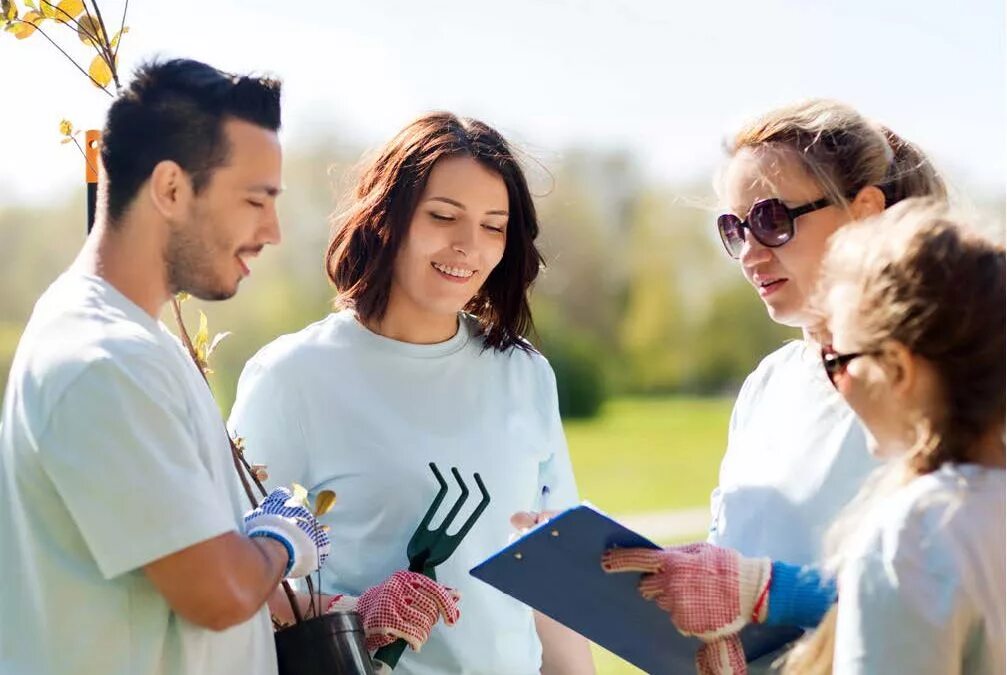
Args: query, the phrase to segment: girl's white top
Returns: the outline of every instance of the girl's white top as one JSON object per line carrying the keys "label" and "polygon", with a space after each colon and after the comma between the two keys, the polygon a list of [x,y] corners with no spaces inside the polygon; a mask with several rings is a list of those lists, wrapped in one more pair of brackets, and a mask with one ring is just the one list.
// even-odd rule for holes
{"label": "girl's white top", "polygon": [[937,472],[917,478],[874,506],[845,555],[847,562],[840,570],[838,617],[834,671],[838,675],[912,673],[916,675],[952,675],[956,674],[1001,675],[1005,670],[1005,471],[972,465],[946,466]]}

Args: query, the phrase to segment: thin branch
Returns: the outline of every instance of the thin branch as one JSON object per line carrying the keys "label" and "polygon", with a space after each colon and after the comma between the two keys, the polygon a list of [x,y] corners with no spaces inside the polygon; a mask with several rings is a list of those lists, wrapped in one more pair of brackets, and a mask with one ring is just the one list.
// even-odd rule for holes
{"label": "thin branch", "polygon": [[129,0],[125,0],[122,16],[120,28],[119,32],[117,33],[119,40],[114,49],[113,60],[117,59],[118,52],[121,42],[123,35],[123,31],[125,27],[125,20],[129,2]]}
{"label": "thin branch", "polygon": [[[106,58],[105,54],[99,46],[100,39],[90,31],[85,28],[71,15],[61,8],[46,0],[41,0],[42,3],[62,13],[68,20],[62,22],[68,24],[72,23],[78,33],[82,32],[92,41],[91,45],[95,50],[99,57]],[[93,26],[93,18],[92,23]]]}
{"label": "thin branch", "polygon": [[117,90],[121,89],[121,84],[119,80],[116,66],[112,57],[112,53],[110,45],[110,39],[98,5],[96,0],[91,0],[95,10],[103,40],[103,47],[108,57],[108,63]]}
{"label": "thin branch", "polygon": [[86,152],[83,149],[76,138],[77,137],[71,137],[74,143],[84,158],[86,163],[88,167],[93,173],[97,174],[97,170],[91,163],[88,159]]}
{"label": "thin branch", "polygon": [[[235,467],[247,496],[253,508],[259,505],[248,483],[243,467],[247,470],[248,474],[262,493],[266,494],[264,487],[247,464],[243,455],[225,428],[225,434],[228,438]],[[205,382],[209,385],[206,375],[200,366],[195,349],[185,327],[181,312],[180,304],[177,298],[173,296],[171,303],[173,312],[181,339],[197,368],[202,375]],[[281,584],[297,624],[305,620],[298,604],[296,596],[288,581],[284,579]]]}
{"label": "thin branch", "polygon": [[100,89],[113,98],[115,96],[96,80],[76,62],[73,58],[39,27],[29,22],[26,22],[20,19],[16,19],[13,23],[23,23],[32,26],[42,35],[58,50],[83,74]]}

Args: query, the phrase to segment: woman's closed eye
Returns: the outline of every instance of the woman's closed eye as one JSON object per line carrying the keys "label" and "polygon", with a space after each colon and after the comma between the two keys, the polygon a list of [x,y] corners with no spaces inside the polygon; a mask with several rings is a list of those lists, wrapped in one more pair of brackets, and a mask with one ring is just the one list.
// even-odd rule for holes
{"label": "woman's closed eye", "polygon": [[501,233],[501,234],[505,231],[505,227],[501,225],[487,224],[483,224],[483,227],[488,230],[497,233]]}
{"label": "woman's closed eye", "polygon": [[251,199],[247,199],[246,202],[250,205],[256,208],[264,208],[264,203],[256,201]]}
{"label": "woman's closed eye", "polygon": [[431,211],[430,216],[435,220],[445,222],[453,222],[456,218],[452,215]]}

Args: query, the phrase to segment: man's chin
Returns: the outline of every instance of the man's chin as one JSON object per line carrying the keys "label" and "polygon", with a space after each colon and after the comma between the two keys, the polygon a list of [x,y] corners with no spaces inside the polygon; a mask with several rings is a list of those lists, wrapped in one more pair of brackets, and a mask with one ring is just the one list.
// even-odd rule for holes
{"label": "man's chin", "polygon": [[237,282],[233,287],[228,289],[218,287],[209,289],[205,288],[193,289],[182,289],[188,294],[200,300],[211,302],[231,299],[237,293],[238,287]]}

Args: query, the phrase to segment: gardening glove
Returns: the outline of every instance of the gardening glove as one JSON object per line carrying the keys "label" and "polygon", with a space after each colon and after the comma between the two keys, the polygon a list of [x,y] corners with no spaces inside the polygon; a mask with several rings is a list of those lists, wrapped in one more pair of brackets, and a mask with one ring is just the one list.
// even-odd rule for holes
{"label": "gardening glove", "polygon": [[287,549],[289,557],[284,577],[297,578],[305,576],[319,568],[326,560],[331,549],[328,535],[302,500],[295,499],[289,490],[281,487],[275,489],[254,509],[244,515],[245,534],[249,537],[268,537],[280,542]]}
{"label": "gardening glove", "polygon": [[695,662],[698,675],[745,675],[747,671],[747,665],[740,637],[736,634],[732,634],[709,642],[704,642],[696,654]]}
{"label": "gardening glove", "polygon": [[447,626],[454,625],[460,617],[458,606],[460,595],[458,591],[448,588],[421,574],[401,569],[380,584],[366,590],[359,598],[347,595],[336,595],[330,601],[326,611],[355,611],[360,614],[364,628],[367,649],[372,652],[394,642],[398,639],[404,639],[414,651],[419,651],[440,617]]}
{"label": "gardening glove", "polygon": [[640,549],[615,549],[604,553],[602,565],[607,572],[643,572],[644,576],[639,586],[641,594],[647,599],[656,601],[659,607],[668,613],[678,630],[686,635],[694,636],[709,642],[735,633],[748,623],[762,623],[766,617],[772,566],[770,559],[743,557],[735,551],[705,543],[696,543],[662,550]]}

